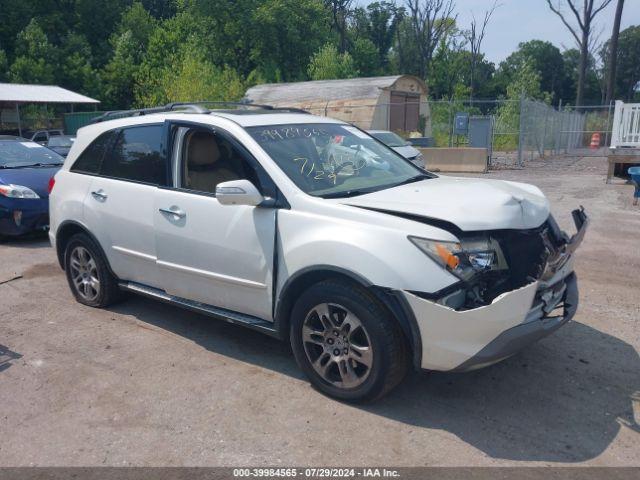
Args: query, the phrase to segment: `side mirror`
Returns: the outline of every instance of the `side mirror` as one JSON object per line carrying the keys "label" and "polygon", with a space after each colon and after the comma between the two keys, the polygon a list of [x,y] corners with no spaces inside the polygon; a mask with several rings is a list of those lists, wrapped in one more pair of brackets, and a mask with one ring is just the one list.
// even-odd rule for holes
{"label": "side mirror", "polygon": [[219,183],[216,187],[216,197],[219,203],[223,205],[239,205],[256,206],[263,202],[264,198],[258,190],[249,180],[242,179]]}

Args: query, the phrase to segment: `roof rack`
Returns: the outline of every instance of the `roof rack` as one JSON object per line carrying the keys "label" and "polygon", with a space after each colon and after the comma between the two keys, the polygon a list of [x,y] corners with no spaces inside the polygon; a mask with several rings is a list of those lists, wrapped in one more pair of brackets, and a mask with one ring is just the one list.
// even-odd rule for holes
{"label": "roof rack", "polygon": [[109,120],[134,116],[139,116],[172,111],[179,110],[190,113],[200,113],[202,114],[209,113],[209,110],[193,103],[186,103],[184,104],[168,104],[164,106],[153,107],[140,109],[124,110],[109,111],[93,119],[92,123],[97,123]]}
{"label": "roof rack", "polygon": [[195,102],[176,102],[168,104],[167,107],[188,106],[192,105],[195,106],[203,105],[224,106],[233,106],[249,108],[263,109],[272,111],[276,111],[296,113],[303,113],[308,114],[309,112],[302,109],[291,107],[277,107],[265,104],[257,104],[240,101],[241,102],[225,101],[199,101]]}
{"label": "roof rack", "polygon": [[139,109],[109,111],[93,119],[91,123],[97,123],[109,120],[137,116],[147,115],[157,113],[176,111],[183,113],[192,113],[203,114],[212,113],[212,110],[203,107],[203,105],[226,106],[230,106],[254,108],[263,109],[276,112],[309,113],[308,111],[302,109],[285,107],[276,107],[269,105],[256,104],[241,102],[209,101],[200,101],[196,102],[173,102],[162,106]]}

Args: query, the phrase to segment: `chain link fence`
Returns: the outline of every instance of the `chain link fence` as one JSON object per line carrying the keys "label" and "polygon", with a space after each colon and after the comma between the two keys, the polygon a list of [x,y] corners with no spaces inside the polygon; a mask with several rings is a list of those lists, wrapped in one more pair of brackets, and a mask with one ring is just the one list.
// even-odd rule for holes
{"label": "chain link fence", "polygon": [[610,143],[613,119],[613,105],[583,106],[579,107],[561,106],[555,107],[543,102],[522,97],[518,100],[462,100],[458,99],[432,101],[414,104],[413,112],[421,112],[416,131],[393,128],[390,112],[399,106],[391,104],[332,104],[327,108],[309,108],[310,113],[338,118],[355,124],[364,129],[383,129],[392,130],[404,137],[428,137],[428,145],[434,147],[465,147],[471,145],[469,133],[459,134],[455,124],[457,114],[462,114],[471,119],[489,118],[491,127],[490,140],[488,147],[492,167],[498,168],[505,166],[524,166],[526,162],[538,158],[563,155],[576,156],[601,156]]}
{"label": "chain link fence", "polygon": [[610,143],[613,119],[613,105],[555,108],[542,102],[522,99],[520,104],[518,164],[523,165],[526,160],[548,156],[570,155],[575,156],[601,156]]}

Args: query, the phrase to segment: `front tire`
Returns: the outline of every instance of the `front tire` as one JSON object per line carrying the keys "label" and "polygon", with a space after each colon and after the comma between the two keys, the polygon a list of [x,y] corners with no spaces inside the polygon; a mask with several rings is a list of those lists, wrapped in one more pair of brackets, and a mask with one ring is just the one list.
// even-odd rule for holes
{"label": "front tire", "polygon": [[370,401],[382,397],[400,383],[406,374],[407,366],[406,342],[397,324],[386,309],[362,287],[343,281],[329,280],[314,285],[301,295],[292,311],[290,339],[295,358],[303,371],[318,390],[337,399],[354,402]]}
{"label": "front tire", "polygon": [[79,303],[94,307],[105,307],[118,301],[122,298],[122,293],[118,286],[117,278],[111,273],[103,253],[94,240],[84,233],[80,233],[72,236],[66,246],[64,258],[65,271],[69,286],[74,296]]}

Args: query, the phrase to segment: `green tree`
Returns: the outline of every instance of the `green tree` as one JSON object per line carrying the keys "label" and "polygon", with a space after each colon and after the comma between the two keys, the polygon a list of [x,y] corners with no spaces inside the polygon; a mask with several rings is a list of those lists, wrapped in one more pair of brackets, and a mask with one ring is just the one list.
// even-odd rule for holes
{"label": "green tree", "polygon": [[[573,103],[575,98],[577,98],[577,88],[579,80],[580,54],[579,50],[575,49],[568,49],[563,52],[564,66],[563,100],[566,104]],[[595,59],[589,55],[585,74],[583,90],[582,94],[583,104],[602,104],[602,97],[601,85],[595,68]]]}
{"label": "green tree", "polygon": [[78,33],[69,32],[63,39],[57,54],[59,59],[56,71],[56,83],[61,85],[74,91],[78,91],[91,96],[99,96],[101,93],[101,86],[98,74],[91,64],[91,48],[86,38]]}
{"label": "green tree", "polygon": [[499,70],[496,75],[499,80],[497,81],[505,86],[513,81],[515,75],[526,61],[539,73],[541,89],[552,94],[554,102],[558,100],[563,96],[564,62],[562,54],[558,48],[548,41],[536,40],[529,41],[520,43],[517,50],[508,56],[500,65]]}
{"label": "green tree", "polygon": [[114,52],[112,58],[103,70],[102,77],[104,82],[103,103],[104,108],[109,109],[125,109],[132,105],[134,101],[134,90],[136,75],[139,70],[138,56],[140,53],[138,46],[133,39],[133,35],[131,31],[126,31],[113,40],[114,48]]}
{"label": "green tree", "polygon": [[328,15],[321,1],[317,0],[263,0],[252,13],[252,25],[248,33],[253,37],[251,57],[254,67],[259,69],[268,80],[294,81],[306,79],[306,73],[309,57],[323,45],[328,37]]}
{"label": "green tree", "polygon": [[620,32],[617,54],[618,59],[615,89],[617,97],[629,101],[637,100],[639,96],[640,68],[640,26],[631,26]]}
{"label": "green tree", "polygon": [[241,99],[245,90],[244,84],[238,73],[227,67],[220,69],[202,57],[197,48],[192,48],[185,52],[182,61],[176,70],[171,72],[167,71],[161,81],[162,87],[163,101],[196,101],[200,100],[223,101],[237,101]]}
{"label": "green tree", "polygon": [[[208,50],[208,55],[215,64],[229,66],[244,76],[249,75],[256,67],[256,54],[254,54],[254,43],[260,35],[259,26],[254,24],[254,12],[260,4],[260,0],[192,0],[192,4],[182,6],[182,14],[187,13],[206,26],[206,42],[202,46]],[[297,48],[297,45],[287,45],[289,49]],[[286,21],[287,14],[281,20]],[[203,36],[198,32],[199,37]],[[265,51],[266,47],[260,50]]]}
{"label": "green tree", "polygon": [[[353,28],[356,42],[361,39],[369,40],[374,46],[377,51],[379,66],[385,70],[388,66],[388,57],[398,25],[403,15],[403,10],[397,7],[393,2],[384,1],[370,3],[366,8],[359,7],[354,10],[353,15]],[[354,45],[354,59],[356,56],[357,46]]]}
{"label": "green tree", "polygon": [[9,79],[7,77],[8,71],[8,61],[7,56],[4,50],[0,48],[0,82],[3,82]]}
{"label": "green tree", "polygon": [[24,0],[0,0],[0,44],[4,50],[8,59],[13,59],[15,55],[16,38],[19,32],[22,31],[32,18],[35,18],[37,12],[33,10],[36,6]]}
{"label": "green tree", "polygon": [[400,20],[397,26],[395,34],[394,45],[390,54],[391,71],[397,73],[409,74],[419,76],[421,75],[420,60],[420,55],[418,47],[414,40],[414,30],[410,18],[403,16]]}
{"label": "green tree", "polygon": [[32,19],[26,27],[18,34],[17,39],[16,57],[10,68],[9,77],[12,82],[20,83],[33,83],[50,84],[54,83],[54,73],[56,69],[57,52],[38,23],[36,19]]}
{"label": "green tree", "polygon": [[355,67],[361,76],[369,77],[378,75],[383,73],[378,50],[371,40],[367,38],[358,38],[353,44],[351,53]]}
{"label": "green tree", "polygon": [[[89,42],[94,58],[94,64],[98,66],[103,66],[111,56],[112,46],[109,40],[120,20],[123,12],[130,3],[130,0],[76,0],[72,2],[67,0],[74,5],[67,11],[72,11],[77,19],[76,32],[82,34]],[[52,10],[65,15],[65,11],[52,4]]]}
{"label": "green tree", "polygon": [[[206,58],[205,46],[208,40],[206,20],[189,9],[180,12],[175,16],[158,24],[149,37],[148,44],[139,67],[134,73],[134,85],[133,90],[134,106],[152,106],[166,102],[165,78],[174,70],[176,65],[181,65],[184,54],[191,49],[193,45],[200,49],[202,56]],[[122,46],[125,50],[129,47]]]}
{"label": "green tree", "polygon": [[347,52],[339,54],[336,46],[328,42],[312,56],[308,69],[308,73],[312,80],[321,80],[351,78],[356,77],[360,74],[356,68],[351,55]]}
{"label": "green tree", "polygon": [[149,39],[157,27],[157,22],[144,7],[141,3],[135,2],[123,14],[120,22],[110,40],[113,51],[112,56],[102,72],[102,78],[104,83],[103,96],[104,108],[119,109],[127,108],[133,104],[135,80],[148,45]]}
{"label": "green tree", "polygon": [[[519,67],[513,79],[506,89],[507,94],[505,103],[497,110],[496,130],[503,132],[515,132],[519,130],[520,126],[520,99],[524,97],[531,99],[535,99],[544,101],[548,103],[551,101],[551,95],[547,92],[542,92],[541,85],[540,75],[532,64],[528,61],[524,61]],[[510,150],[516,148],[518,140],[517,135],[500,135],[497,139],[495,148]]]}

